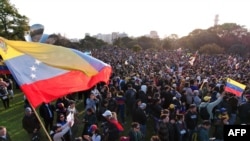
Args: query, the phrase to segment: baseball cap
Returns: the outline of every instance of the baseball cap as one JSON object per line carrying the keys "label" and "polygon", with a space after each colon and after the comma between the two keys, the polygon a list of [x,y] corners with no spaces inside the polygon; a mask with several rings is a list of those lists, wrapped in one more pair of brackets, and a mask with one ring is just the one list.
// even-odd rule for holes
{"label": "baseball cap", "polygon": [[227,112],[227,109],[223,107],[223,108],[220,109],[221,114],[222,113]]}
{"label": "baseball cap", "polygon": [[110,110],[107,110],[101,115],[105,117],[108,116],[112,116],[112,114]]}
{"label": "baseball cap", "polygon": [[169,107],[170,109],[174,109],[175,107],[175,105],[174,104],[170,104]]}
{"label": "baseball cap", "polygon": [[202,99],[204,99],[205,102],[206,100],[206,102],[210,100],[211,98],[211,96],[206,96]]}
{"label": "baseball cap", "polygon": [[97,131],[95,130],[98,128],[96,124],[92,124],[89,129],[89,132]]}
{"label": "baseball cap", "polygon": [[194,104],[190,104],[189,108],[193,108],[198,107]]}

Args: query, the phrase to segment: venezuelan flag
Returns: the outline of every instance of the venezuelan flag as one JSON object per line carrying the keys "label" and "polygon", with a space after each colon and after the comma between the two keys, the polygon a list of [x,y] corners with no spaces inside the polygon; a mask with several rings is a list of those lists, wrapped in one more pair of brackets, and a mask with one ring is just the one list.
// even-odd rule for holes
{"label": "venezuelan flag", "polygon": [[53,45],[34,42],[17,41],[7,40],[3,38],[0,38],[0,53],[6,65],[20,87],[26,96],[32,106],[37,107],[43,102],[49,102],[58,98],[66,95],[70,93],[89,89],[99,82],[103,82],[108,83],[112,70],[111,66],[95,58],[77,50],[67,48]]}
{"label": "venezuelan flag", "polygon": [[246,85],[240,83],[232,79],[228,78],[227,77],[227,81],[225,89],[226,92],[229,92],[236,95],[237,96],[241,96],[241,95],[245,89],[246,87]]}
{"label": "venezuelan flag", "polygon": [[0,62],[0,74],[10,74],[10,72],[6,65],[1,61]]}

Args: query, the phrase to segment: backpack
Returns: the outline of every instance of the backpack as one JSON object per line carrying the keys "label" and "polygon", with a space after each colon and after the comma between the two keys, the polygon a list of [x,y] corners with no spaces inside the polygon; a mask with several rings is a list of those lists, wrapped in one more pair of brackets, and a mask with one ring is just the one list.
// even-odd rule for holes
{"label": "backpack", "polygon": [[210,115],[207,109],[208,103],[206,106],[202,107],[200,107],[200,109],[199,113],[202,120],[209,120],[210,116]]}

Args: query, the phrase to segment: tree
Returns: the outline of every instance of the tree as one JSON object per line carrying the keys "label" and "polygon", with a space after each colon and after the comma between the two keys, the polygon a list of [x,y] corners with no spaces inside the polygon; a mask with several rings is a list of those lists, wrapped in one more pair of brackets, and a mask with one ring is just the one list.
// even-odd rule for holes
{"label": "tree", "polygon": [[115,45],[119,47],[127,48],[131,48],[134,44],[131,46],[132,41],[136,41],[128,37],[121,37],[123,38],[118,38],[114,40],[113,45]]}
{"label": "tree", "polygon": [[178,41],[177,43],[178,39],[178,35],[176,34],[171,34],[171,35],[167,37],[162,40],[161,46],[163,49],[172,50],[176,49],[180,46],[178,46]]}
{"label": "tree", "polygon": [[242,56],[248,55],[247,54],[248,52],[246,47],[244,45],[240,44],[236,44],[232,45],[228,50],[228,53],[231,54],[236,54]]}
{"label": "tree", "polygon": [[80,40],[80,46],[84,49],[90,49],[99,48],[108,44],[102,40],[89,36],[85,36],[85,38]]}
{"label": "tree", "polygon": [[214,43],[212,44],[206,44],[200,47],[199,52],[201,53],[213,55],[214,54],[220,54],[224,53],[224,49],[216,44]]}
{"label": "tree", "polygon": [[218,44],[220,43],[220,39],[215,33],[210,31],[211,30],[196,29],[194,30],[190,33],[189,34],[186,38],[188,38],[189,46],[186,47],[191,50],[192,50],[196,51],[194,50],[199,50],[201,46],[208,44],[214,44],[212,43]]}
{"label": "tree", "polygon": [[172,44],[172,43],[171,39],[167,37],[168,38],[164,38],[162,41],[161,46],[163,49],[169,50],[173,49]]}
{"label": "tree", "polygon": [[9,0],[1,0],[0,5],[0,36],[1,36],[8,39],[20,39],[24,40],[24,35],[26,31],[29,31],[29,27],[28,23],[29,21],[27,17],[18,13],[18,12],[14,5],[11,5]]}
{"label": "tree", "polygon": [[143,49],[142,48],[141,46],[137,44],[138,45],[135,45],[132,47],[133,51],[138,52]]}
{"label": "tree", "polygon": [[154,39],[149,37],[143,36],[142,37],[138,37],[137,40],[138,44],[144,49],[155,48],[159,48],[160,46],[160,40],[158,39]]}
{"label": "tree", "polygon": [[236,44],[240,44],[245,46],[249,45],[249,34],[247,30],[244,26],[238,25],[235,23],[224,23],[224,24],[213,27],[208,30],[210,30],[217,34],[220,38],[221,42],[220,46],[224,47],[226,50],[230,48],[232,45]]}

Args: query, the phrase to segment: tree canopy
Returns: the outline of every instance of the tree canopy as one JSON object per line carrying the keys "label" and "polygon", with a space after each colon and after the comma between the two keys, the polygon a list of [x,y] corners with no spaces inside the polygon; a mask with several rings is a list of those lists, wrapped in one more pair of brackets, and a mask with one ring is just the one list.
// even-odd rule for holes
{"label": "tree canopy", "polygon": [[29,26],[28,23],[29,21],[27,17],[18,13],[18,12],[14,5],[10,5],[12,4],[8,1],[10,0],[1,0],[0,5],[0,36],[1,36],[8,39],[24,39],[24,36],[25,32],[29,30]]}

